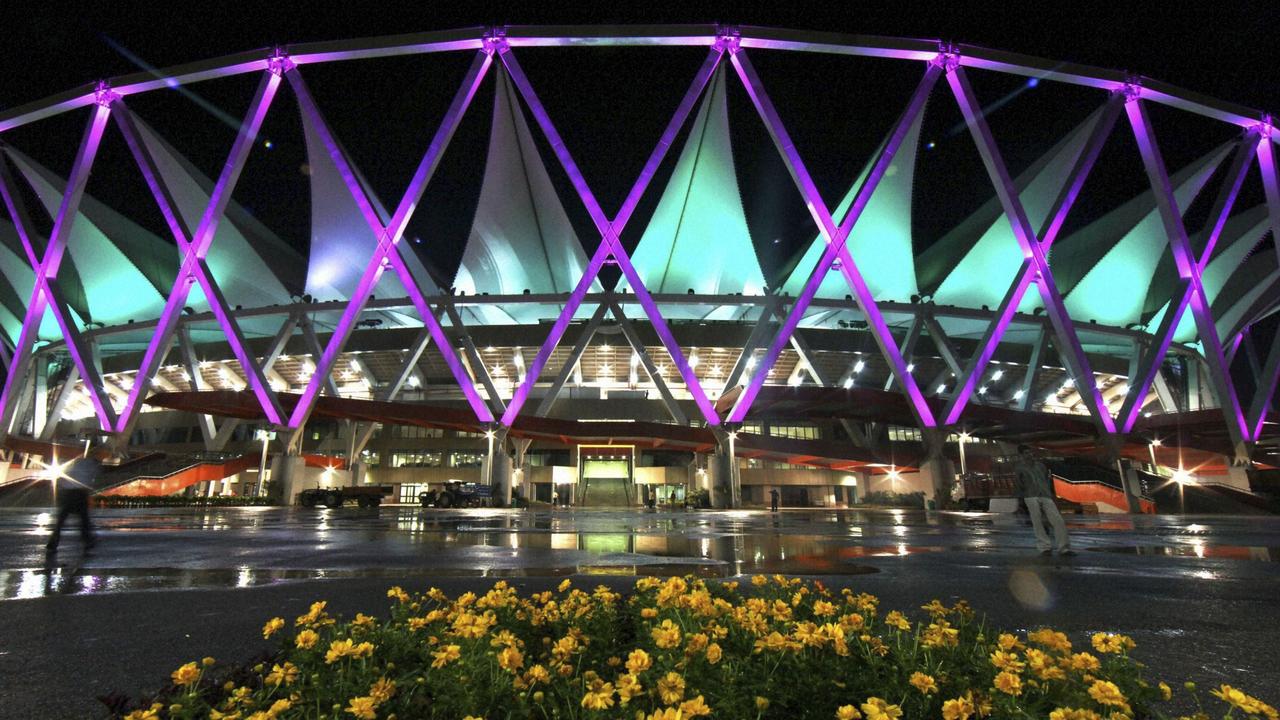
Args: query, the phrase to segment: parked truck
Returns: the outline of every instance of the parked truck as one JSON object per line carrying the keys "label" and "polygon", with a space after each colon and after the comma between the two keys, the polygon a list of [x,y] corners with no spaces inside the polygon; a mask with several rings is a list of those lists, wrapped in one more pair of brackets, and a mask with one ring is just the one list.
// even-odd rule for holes
{"label": "parked truck", "polygon": [[369,508],[378,507],[384,498],[392,495],[394,488],[390,485],[365,485],[335,488],[315,488],[302,491],[297,498],[302,506],[310,508],[322,505],[332,509],[340,508],[348,501],[354,500],[360,508]]}
{"label": "parked truck", "polygon": [[419,494],[420,503],[424,507],[434,506],[439,508],[460,507],[479,507],[491,504],[493,499],[493,487],[487,484],[450,480],[439,490],[426,490]]}

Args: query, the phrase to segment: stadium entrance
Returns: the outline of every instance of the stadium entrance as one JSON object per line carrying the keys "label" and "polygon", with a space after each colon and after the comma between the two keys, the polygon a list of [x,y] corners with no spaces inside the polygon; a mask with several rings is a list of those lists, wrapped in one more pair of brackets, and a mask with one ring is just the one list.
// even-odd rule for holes
{"label": "stadium entrance", "polygon": [[634,448],[629,446],[595,446],[586,445],[580,446],[579,463],[579,505],[595,507],[626,507],[635,503],[635,488],[633,475],[634,461]]}

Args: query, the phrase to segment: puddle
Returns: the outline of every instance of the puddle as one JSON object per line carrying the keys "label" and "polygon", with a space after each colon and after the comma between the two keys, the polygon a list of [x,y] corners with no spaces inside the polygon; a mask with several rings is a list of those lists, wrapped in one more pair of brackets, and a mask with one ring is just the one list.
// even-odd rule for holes
{"label": "puddle", "polygon": [[[61,566],[0,571],[0,599],[7,600],[59,595],[78,595],[161,590],[249,588],[304,581],[368,578],[399,582],[409,579],[451,577],[498,578],[559,577],[574,575],[636,577],[643,576],[665,577],[691,575],[706,578],[723,578],[738,574],[732,565],[723,563],[660,562],[656,563],[630,563],[570,564],[557,566],[472,569],[468,568],[385,568],[354,570],[270,569],[239,568],[227,569],[141,568],[108,568]],[[878,568],[845,564],[839,572],[843,575],[879,573]]]}
{"label": "puddle", "polygon": [[1186,545],[1155,545],[1090,547],[1089,551],[1148,556],[1162,556],[1280,562],[1280,548],[1259,546],[1212,545],[1199,543]]}

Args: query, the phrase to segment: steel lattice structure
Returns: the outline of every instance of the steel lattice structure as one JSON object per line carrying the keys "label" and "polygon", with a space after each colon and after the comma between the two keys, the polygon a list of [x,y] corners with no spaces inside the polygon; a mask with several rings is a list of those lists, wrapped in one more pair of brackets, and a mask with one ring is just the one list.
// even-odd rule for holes
{"label": "steel lattice structure", "polygon": [[[1032,286],[1040,296],[1054,341],[1100,435],[1132,432],[1184,314],[1190,311],[1231,439],[1238,447],[1259,439],[1280,374],[1280,348],[1271,349],[1251,403],[1238,397],[1229,367],[1250,323],[1273,309],[1261,304],[1227,335],[1220,334],[1204,286],[1204,272],[1252,164],[1261,171],[1271,234],[1280,239],[1280,190],[1274,148],[1278,136],[1269,116],[1142,78],[962,45],[744,27],[672,26],[635,28],[539,27],[479,28],[359,41],[316,43],[243,54],[81,88],[0,116],[0,134],[61,113],[87,108],[89,118],[47,242],[40,242],[7,165],[0,161],[0,191],[36,279],[0,398],[0,425],[9,428],[46,308],[52,311],[103,430],[127,434],[165,357],[181,332],[184,302],[198,285],[270,424],[293,429],[303,426],[381,277],[389,271],[402,283],[425,328],[414,355],[433,342],[479,422],[508,426],[525,410],[526,400],[579,309],[588,300],[600,301],[598,316],[619,297],[592,291],[602,266],[615,264],[664,348],[707,425],[732,427],[744,421],[781,352],[788,347],[828,272],[838,268],[897,386],[905,394],[920,426],[930,428],[958,424],[991,360]],[[742,85],[789,171],[826,247],[795,299],[781,302],[782,327],[759,343],[766,349],[730,410],[718,414],[659,308],[659,302],[682,302],[650,293],[620,239],[655,174],[714,74],[726,64]],[[402,241],[406,227],[478,88],[499,67],[526,105],[595,226],[599,243],[570,294],[555,298],[562,308],[506,404],[491,390],[482,397],[441,322],[441,308],[410,270]],[[846,243],[938,81],[945,81],[971,135],[1023,260],[970,357],[961,359],[956,389],[938,412],[910,370],[910,361]],[[332,159],[376,244],[331,336],[316,355],[315,371],[288,414],[266,377],[281,344],[260,361],[249,348],[233,301],[226,298],[207,261],[212,243],[273,99],[286,82]],[[1092,380],[1094,373],[1047,256],[1109,136],[1126,122],[1137,143],[1179,277],[1178,288],[1136,367],[1127,399],[1114,415]],[[109,400],[89,348],[56,284],[69,237],[101,141],[112,120],[128,146],[181,254],[180,266],[127,398],[118,414]],[[622,205],[613,214],[602,207],[517,58],[524,47],[602,45],[699,46],[708,52]],[[922,77],[841,221],[824,202],[750,58],[754,52],[814,52],[886,58],[918,65]],[[384,221],[303,78],[308,65],[396,55],[472,52],[474,60],[400,200]],[[970,67],[1096,88],[1102,99],[1101,115],[1071,161],[1071,171],[1041,225],[1033,224],[965,74]],[[135,95],[238,74],[259,74],[260,84],[197,224],[187,224],[126,102]],[[1150,104],[1161,104],[1240,128],[1225,183],[1213,206],[1201,251],[1193,247],[1148,114]],[[759,302],[738,297],[723,302]]]}

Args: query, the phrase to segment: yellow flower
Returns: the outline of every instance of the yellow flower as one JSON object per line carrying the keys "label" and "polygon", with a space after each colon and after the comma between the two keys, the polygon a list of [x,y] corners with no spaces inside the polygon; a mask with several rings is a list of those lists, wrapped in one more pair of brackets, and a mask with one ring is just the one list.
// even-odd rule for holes
{"label": "yellow flower", "polygon": [[570,579],[565,579],[558,585],[557,590],[558,592],[563,593],[569,589],[572,584]]}
{"label": "yellow flower", "polygon": [[1092,710],[1067,708],[1058,708],[1051,712],[1049,716],[1050,720],[1102,720],[1101,716]]}
{"label": "yellow flower", "polygon": [[1113,682],[1102,680],[1096,680],[1089,688],[1088,692],[1091,698],[1102,705],[1115,706],[1127,709],[1128,705],[1126,699],[1117,686]]}
{"label": "yellow flower", "polygon": [[460,646],[456,645],[446,645],[433,653],[433,661],[430,667],[439,669],[460,658]]}
{"label": "yellow flower", "polygon": [[642,693],[643,688],[637,677],[633,674],[622,674],[617,679],[617,692],[619,696],[621,705],[625,706],[634,697]]}
{"label": "yellow flower", "polygon": [[396,683],[383,676],[372,685],[369,692],[369,696],[374,700],[375,704],[380,705],[391,699],[396,694]]}
{"label": "yellow flower", "polygon": [[1270,720],[1280,716],[1276,709],[1266,703],[1243,692],[1229,685],[1223,684],[1219,689],[1211,690],[1211,694],[1232,706],[1241,710],[1250,715],[1266,715]]}
{"label": "yellow flower", "polygon": [[702,695],[699,695],[692,699],[682,702],[679,707],[682,717],[689,718],[710,715],[712,711],[710,707],[706,704]]}
{"label": "yellow flower", "polygon": [[1022,684],[1020,676],[1015,673],[1006,670],[999,673],[994,679],[993,686],[998,690],[1012,696],[1016,696],[1020,694],[1022,689]]}
{"label": "yellow flower", "polygon": [[158,720],[160,716],[159,713],[163,708],[163,703],[154,703],[147,709],[142,709],[136,710],[125,716],[125,720]]}
{"label": "yellow flower", "polygon": [[190,662],[183,665],[171,674],[171,679],[175,685],[186,687],[192,685],[198,681],[200,676],[200,672],[195,662]]}
{"label": "yellow flower", "polygon": [[768,581],[768,577],[757,575],[752,577],[751,581],[754,586],[759,587],[765,585]]}
{"label": "yellow flower", "polygon": [[647,619],[652,619],[656,617],[658,613],[657,609],[653,608],[643,608],[641,611],[641,617]]}
{"label": "yellow flower", "polygon": [[722,657],[722,647],[717,643],[712,643],[707,647],[706,654],[706,658],[709,664],[713,665],[718,663]]}
{"label": "yellow flower", "polygon": [[1172,691],[1169,685],[1162,681],[1158,683],[1158,687],[1161,694],[1163,700],[1167,701],[1171,699],[1172,695]]}
{"label": "yellow flower", "polygon": [[1029,633],[1028,638],[1032,641],[1059,653],[1064,654],[1069,653],[1072,649],[1072,644],[1064,633],[1045,628]]}
{"label": "yellow flower", "polygon": [[295,626],[320,626],[333,624],[334,621],[324,612],[327,605],[327,601],[318,601],[313,603],[307,613],[297,617],[295,621]]}
{"label": "yellow flower", "polygon": [[813,611],[815,615],[822,617],[830,616],[835,614],[836,610],[835,606],[829,602],[821,600],[816,600],[813,605]]}
{"label": "yellow flower", "polygon": [[1071,657],[1071,665],[1072,669],[1080,671],[1091,672],[1097,671],[1100,667],[1100,662],[1096,656],[1086,652],[1074,653]]}
{"label": "yellow flower", "polygon": [[904,632],[910,630],[910,624],[900,612],[895,610],[890,612],[884,619],[886,624],[899,630]]}
{"label": "yellow flower", "polygon": [[272,670],[264,679],[265,683],[269,685],[276,686],[283,684],[288,685],[293,683],[296,679],[299,673],[298,668],[290,662],[286,661],[282,665],[278,664],[273,664]]}
{"label": "yellow flower", "polygon": [[836,708],[835,717],[838,720],[856,720],[862,717],[860,712],[851,704],[847,704]]}
{"label": "yellow flower", "polygon": [[484,718],[478,716],[468,715],[463,718],[463,720],[484,720]]}
{"label": "yellow flower", "polygon": [[944,616],[948,613],[948,609],[937,599],[933,599],[927,604],[920,607],[935,618]]}
{"label": "yellow flower", "polygon": [[360,658],[372,655],[373,645],[367,642],[356,644],[350,639],[332,641],[327,651],[325,659],[326,664],[331,664],[346,657]]}
{"label": "yellow flower", "polygon": [[898,705],[890,704],[886,701],[877,697],[869,697],[866,702],[862,703],[861,708],[866,717],[866,720],[895,720],[902,716],[902,710]]}
{"label": "yellow flower", "polygon": [[403,589],[398,586],[394,586],[387,591],[386,596],[389,598],[393,598],[402,604],[409,602],[410,598],[408,594]]}
{"label": "yellow flower", "polygon": [[997,643],[1000,649],[1007,652],[1018,649],[1022,644],[1015,634],[1001,633],[997,639]]}
{"label": "yellow flower", "polygon": [[969,697],[966,696],[947,700],[942,704],[942,714],[943,720],[967,720],[974,714],[975,708]]}
{"label": "yellow flower", "polygon": [[550,681],[550,675],[546,668],[540,664],[535,664],[526,672],[525,677],[526,681],[533,683],[539,682],[546,683]]}
{"label": "yellow flower", "polygon": [[999,651],[991,653],[990,660],[992,665],[1001,670],[1010,671],[1016,673],[1021,671],[1026,666],[1020,661],[1019,661],[1016,654]]}
{"label": "yellow flower", "polygon": [[759,713],[763,713],[768,709],[770,702],[768,698],[761,696],[755,696],[755,707]]}
{"label": "yellow flower", "polygon": [[669,619],[664,619],[662,623],[651,631],[651,636],[655,643],[659,648],[666,649],[674,648],[680,644],[681,638],[681,633],[679,628]]}
{"label": "yellow flower", "polygon": [[612,684],[597,679],[592,682],[589,690],[583,697],[581,701],[581,707],[592,710],[605,710],[614,706],[614,690]]}
{"label": "yellow flower", "polygon": [[352,622],[352,626],[366,629],[371,628],[376,625],[376,621],[373,617],[365,615],[362,613],[357,613],[356,617]]}
{"label": "yellow flower", "polygon": [[501,668],[510,672],[515,673],[522,667],[524,662],[523,655],[519,650],[512,646],[508,646],[499,652],[498,657],[498,663]]}
{"label": "yellow flower", "polygon": [[927,674],[920,672],[914,672],[910,678],[909,683],[922,693],[926,695],[938,692],[938,687],[934,678]]}
{"label": "yellow flower", "polygon": [[376,704],[371,697],[363,696],[352,698],[344,712],[352,715],[359,720],[376,720]]}
{"label": "yellow flower", "polygon": [[680,711],[675,708],[665,708],[653,712],[646,716],[644,716],[644,720],[682,720]]}
{"label": "yellow flower", "polygon": [[1102,653],[1122,653],[1132,649],[1137,646],[1132,639],[1126,635],[1100,632],[1092,635],[1091,642],[1096,651]]}
{"label": "yellow flower", "polygon": [[681,676],[674,672],[668,672],[663,678],[658,681],[657,687],[659,695],[663,703],[667,705],[672,705],[679,702],[683,699],[685,687],[685,681]]}
{"label": "yellow flower", "polygon": [[280,617],[275,617],[264,624],[262,632],[264,639],[268,639],[283,628],[286,622]]}
{"label": "yellow flower", "polygon": [[319,638],[318,634],[312,630],[307,629],[300,632],[295,639],[296,647],[300,649],[310,649],[315,646]]}

